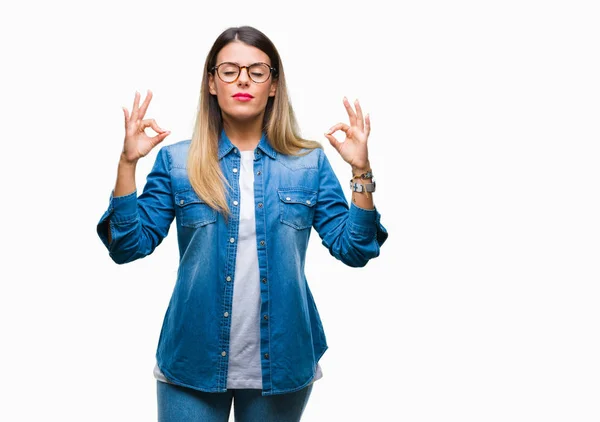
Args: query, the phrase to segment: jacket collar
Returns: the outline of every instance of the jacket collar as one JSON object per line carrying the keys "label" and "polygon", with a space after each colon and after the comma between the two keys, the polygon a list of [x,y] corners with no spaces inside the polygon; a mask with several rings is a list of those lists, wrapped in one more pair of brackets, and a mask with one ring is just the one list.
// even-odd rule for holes
{"label": "jacket collar", "polygon": [[[219,139],[219,148],[218,155],[219,161],[235,147],[229,139],[226,134],[224,130],[222,130]],[[276,157],[277,153],[272,147],[269,142],[265,132],[264,131],[257,147],[263,152],[274,160]]]}

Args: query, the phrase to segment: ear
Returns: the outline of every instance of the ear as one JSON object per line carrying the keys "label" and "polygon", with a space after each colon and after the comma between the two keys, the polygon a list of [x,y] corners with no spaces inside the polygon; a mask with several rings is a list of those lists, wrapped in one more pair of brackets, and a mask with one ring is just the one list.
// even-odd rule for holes
{"label": "ear", "polygon": [[277,84],[278,80],[276,79],[272,81],[271,84],[269,92],[269,97],[274,97],[277,89]]}
{"label": "ear", "polygon": [[217,95],[215,80],[214,75],[211,73],[209,73],[208,75],[209,93],[213,95]]}

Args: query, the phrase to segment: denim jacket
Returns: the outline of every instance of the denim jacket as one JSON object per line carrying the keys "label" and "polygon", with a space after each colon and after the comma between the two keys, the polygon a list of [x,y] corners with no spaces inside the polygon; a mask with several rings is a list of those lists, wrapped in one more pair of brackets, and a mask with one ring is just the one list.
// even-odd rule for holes
{"label": "denim jacket", "polygon": [[[122,264],[150,255],[167,234],[174,218],[176,223],[180,259],[174,288],[163,322],[156,353],[157,365],[169,382],[207,392],[226,392],[230,321],[226,316],[232,309],[239,216],[240,193],[238,180],[241,155],[223,131],[220,135],[218,157],[221,168],[231,187],[226,196],[231,213],[228,223],[221,214],[207,205],[194,191],[187,176],[186,167],[189,139],[161,147],[141,195],[136,192],[116,198],[111,194],[108,208],[97,225],[97,232],[115,263]],[[349,205],[341,186],[323,150],[315,149],[304,156],[289,156],[275,152],[264,133],[254,153],[254,192],[258,262],[260,277],[260,345],[263,388],[263,396],[297,391],[309,384],[315,375],[316,364],[328,347],[320,317],[304,273],[306,252],[312,227],[316,230],[331,255],[352,267],[361,267],[380,253],[380,247],[388,237],[387,230],[380,224],[380,212]],[[110,228],[110,245],[106,234]]]}

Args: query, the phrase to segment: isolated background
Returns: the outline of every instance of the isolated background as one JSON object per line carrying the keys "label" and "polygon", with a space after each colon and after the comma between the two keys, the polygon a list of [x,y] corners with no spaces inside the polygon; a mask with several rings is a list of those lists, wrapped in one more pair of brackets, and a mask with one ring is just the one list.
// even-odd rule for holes
{"label": "isolated background", "polygon": [[[2,400],[1,421],[150,421],[156,419],[155,383],[151,373],[159,331],[175,279],[177,259],[175,228],[153,255],[122,267],[112,263],[94,228],[107,206],[124,134],[122,106],[131,107],[135,91],[153,90],[155,96],[146,115],[173,132],[164,144],[190,138],[195,116],[204,59],[215,37],[229,26],[252,24],[272,38],[281,53],[294,107],[305,137],[321,141],[344,187],[350,171],[321,134],[333,124],[347,119],[341,97],[358,98],[372,117],[371,161],[378,184],[376,203],[390,236],[380,256],[361,269],[347,268],[330,256],[313,231],[306,272],[323,320],[330,347],[321,361],[325,378],[316,383],[303,421],[600,421],[599,261],[600,245],[599,155],[600,75],[598,9],[593,1],[539,1],[299,2],[251,1],[199,2],[105,1],[96,3],[60,1],[2,5],[0,101],[2,145],[2,255],[0,297]],[[137,186],[141,190],[157,150],[138,164]]]}

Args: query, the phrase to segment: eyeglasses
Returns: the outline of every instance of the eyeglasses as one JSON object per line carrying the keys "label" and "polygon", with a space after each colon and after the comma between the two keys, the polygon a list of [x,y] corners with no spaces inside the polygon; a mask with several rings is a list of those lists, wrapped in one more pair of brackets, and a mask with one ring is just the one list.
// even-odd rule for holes
{"label": "eyeglasses", "polygon": [[277,70],[265,63],[255,63],[248,66],[241,66],[235,63],[229,62],[224,62],[211,68],[211,72],[215,71],[221,80],[226,83],[234,83],[239,77],[241,73],[241,70],[245,68],[250,79],[256,83],[265,83],[273,72],[276,76]]}

